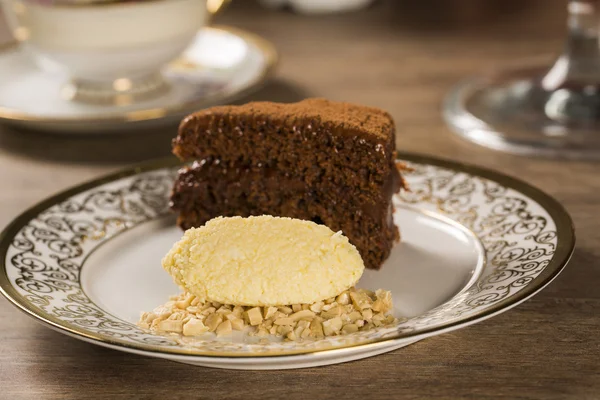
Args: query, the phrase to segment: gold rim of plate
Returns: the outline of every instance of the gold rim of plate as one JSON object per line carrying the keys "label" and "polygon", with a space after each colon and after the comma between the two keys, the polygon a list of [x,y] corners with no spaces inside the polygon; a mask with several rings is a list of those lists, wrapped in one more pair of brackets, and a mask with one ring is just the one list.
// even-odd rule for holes
{"label": "gold rim of plate", "polygon": [[494,181],[528,196],[546,210],[556,224],[557,244],[554,255],[541,274],[520,291],[470,316],[424,329],[401,333],[384,338],[377,338],[356,344],[345,344],[307,351],[303,350],[288,350],[238,354],[182,348],[168,348],[152,345],[126,343],[104,336],[84,331],[40,310],[16,291],[9,281],[6,268],[6,255],[13,238],[28,222],[44,210],[79,193],[110,182],[149,171],[180,165],[179,161],[173,157],[148,162],[86,182],[50,197],[27,210],[11,222],[0,234],[0,291],[11,303],[30,316],[54,329],[96,344],[133,351],[167,355],[190,357],[214,357],[230,359],[319,355],[344,353],[356,348],[363,350],[403,340],[420,338],[432,333],[462,326],[490,317],[499,312],[517,305],[535,294],[546,286],[561,272],[568,262],[573,252],[575,244],[575,234],[571,217],[560,203],[549,195],[525,182],[492,170],[468,164],[417,154],[399,152],[398,156],[400,160],[432,165],[465,173]]}
{"label": "gold rim of plate", "polygon": [[[95,123],[128,123],[153,120],[167,117],[171,115],[208,107],[220,102],[232,100],[250,93],[271,78],[279,59],[278,53],[272,43],[260,36],[241,29],[228,26],[215,25],[202,28],[199,32],[206,30],[229,33],[239,37],[259,49],[265,58],[265,67],[262,73],[240,90],[225,90],[197,101],[191,101],[172,107],[143,109],[121,113],[111,113],[101,117],[40,117],[12,109],[0,106],[0,120],[27,122],[56,123],[80,123],[84,122]],[[11,41],[0,46],[0,53],[11,50],[17,46],[19,42]]]}

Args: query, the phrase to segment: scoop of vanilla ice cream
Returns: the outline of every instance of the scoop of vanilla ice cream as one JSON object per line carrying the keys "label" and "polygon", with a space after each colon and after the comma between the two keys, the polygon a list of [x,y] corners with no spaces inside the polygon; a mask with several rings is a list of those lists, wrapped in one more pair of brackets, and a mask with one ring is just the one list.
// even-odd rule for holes
{"label": "scoop of vanilla ice cream", "polygon": [[313,303],[332,297],[355,285],[364,271],[364,265],[359,253],[341,232],[335,233],[326,226],[307,221],[265,215],[254,217],[219,217],[207,222],[204,226],[187,230],[181,240],[175,244],[162,261],[163,268],[174,278],[176,283],[203,301],[209,301],[227,304],[253,306],[266,306]]}

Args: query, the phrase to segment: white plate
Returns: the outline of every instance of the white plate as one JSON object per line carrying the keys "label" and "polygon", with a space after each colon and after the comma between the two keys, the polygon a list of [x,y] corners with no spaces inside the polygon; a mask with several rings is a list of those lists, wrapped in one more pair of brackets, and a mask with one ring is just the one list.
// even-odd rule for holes
{"label": "white plate", "polygon": [[201,29],[194,41],[181,57],[166,67],[164,73],[171,88],[166,94],[153,99],[123,106],[82,104],[63,99],[60,94],[62,86],[69,78],[60,71],[52,73],[40,70],[21,47],[11,45],[0,52],[0,121],[27,128],[65,133],[97,133],[111,130],[120,132],[178,122],[183,116],[203,108],[229,102],[259,87],[272,73],[277,60],[276,52],[271,44],[258,36],[230,27],[210,27]]}
{"label": "white plate", "polygon": [[0,272],[0,288],[6,297],[24,311],[61,332],[97,344],[120,350],[193,364],[220,368],[261,369],[299,368],[337,363],[371,356],[405,346],[418,340],[477,322],[513,307],[539,291],[555,277],[567,263],[574,247],[574,236],[570,218],[556,201],[524,183],[496,173],[460,164],[419,156],[403,154],[414,171],[404,175],[412,191],[397,196],[395,218],[401,229],[402,239],[380,271],[366,271],[358,285],[371,289],[384,288],[392,291],[395,305],[394,314],[402,320],[397,325],[317,341],[260,343],[241,334],[216,339],[211,335],[186,346],[177,343],[172,336],[155,336],[140,330],[135,324],[141,311],[153,309],[179,290],[161,267],[159,261],[181,234],[167,208],[168,198],[177,167],[174,161],[165,161],[132,169],[94,181],[60,194],[36,206],[19,217],[3,232],[0,244],[0,257],[5,263]]}

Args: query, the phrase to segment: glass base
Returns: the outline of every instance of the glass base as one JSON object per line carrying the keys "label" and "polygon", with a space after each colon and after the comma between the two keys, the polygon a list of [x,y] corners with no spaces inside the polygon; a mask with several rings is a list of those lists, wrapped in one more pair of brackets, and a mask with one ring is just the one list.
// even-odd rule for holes
{"label": "glass base", "polygon": [[592,85],[565,85],[546,90],[544,80],[549,69],[536,67],[504,72],[500,74],[468,80],[455,87],[445,100],[443,113],[445,120],[456,133],[473,142],[494,149],[519,154],[574,159],[600,159],[600,86]]}
{"label": "glass base", "polygon": [[95,81],[83,79],[73,79],[62,87],[61,95],[64,99],[75,102],[97,105],[109,105],[126,106],[137,102],[146,101],[164,94],[169,90],[169,86],[161,73],[158,72],[135,78],[123,78],[107,81]]}

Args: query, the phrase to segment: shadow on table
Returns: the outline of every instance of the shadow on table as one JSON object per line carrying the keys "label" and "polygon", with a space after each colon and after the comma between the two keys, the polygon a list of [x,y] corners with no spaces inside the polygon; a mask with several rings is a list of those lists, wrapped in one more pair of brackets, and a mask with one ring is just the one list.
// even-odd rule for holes
{"label": "shadow on table", "polygon": [[[31,158],[51,161],[82,164],[96,164],[120,162],[137,162],[171,155],[171,141],[177,132],[177,124],[148,130],[143,130],[120,133],[65,135],[5,127],[0,130],[0,146],[10,152],[19,154]],[[253,94],[235,102],[237,104],[258,100],[264,101],[293,102],[309,96],[302,88],[290,83],[275,79]]]}
{"label": "shadow on table", "polygon": [[532,0],[456,0],[451,1],[443,0],[421,0],[417,2],[410,0],[389,1],[389,6],[393,11],[389,16],[407,28],[437,31],[452,28],[465,28],[488,25],[488,24],[509,19],[515,15],[539,6],[540,1]]}

